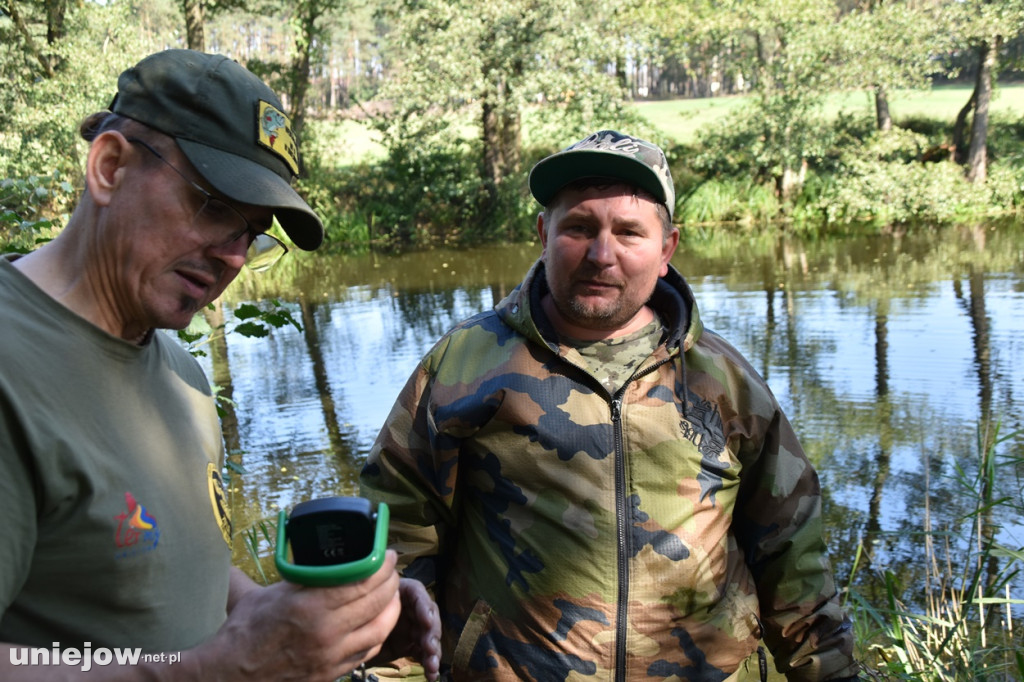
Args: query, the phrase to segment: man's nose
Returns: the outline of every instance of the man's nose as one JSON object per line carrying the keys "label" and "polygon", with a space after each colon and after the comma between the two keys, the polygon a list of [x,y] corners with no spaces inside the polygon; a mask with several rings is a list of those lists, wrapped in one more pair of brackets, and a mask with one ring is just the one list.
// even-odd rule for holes
{"label": "man's nose", "polygon": [[244,234],[238,238],[225,244],[209,247],[209,253],[214,257],[221,261],[229,268],[238,271],[245,265],[249,243],[249,241]]}
{"label": "man's nose", "polygon": [[608,265],[614,263],[614,255],[615,243],[612,234],[601,231],[597,233],[589,244],[587,255],[588,260],[594,263],[604,265]]}

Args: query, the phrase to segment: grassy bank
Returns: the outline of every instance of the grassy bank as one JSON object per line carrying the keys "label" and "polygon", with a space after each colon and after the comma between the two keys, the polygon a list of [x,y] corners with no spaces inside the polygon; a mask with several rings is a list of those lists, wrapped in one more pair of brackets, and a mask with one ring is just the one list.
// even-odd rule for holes
{"label": "grassy bank", "polygon": [[[694,142],[700,130],[722,120],[729,114],[740,108],[747,100],[747,96],[723,96],[725,97],[679,100],[645,101],[635,103],[635,109],[674,142],[681,144]],[[893,119],[925,118],[952,123],[960,110],[971,96],[971,88],[963,85],[937,86],[927,91],[897,90],[890,98],[890,108]],[[874,117],[874,101],[871,92],[858,92],[836,93],[826,98],[822,111],[826,118],[833,119],[841,114]],[[1024,84],[1015,83],[998,85],[990,110],[993,115],[1016,118],[1024,113]]]}

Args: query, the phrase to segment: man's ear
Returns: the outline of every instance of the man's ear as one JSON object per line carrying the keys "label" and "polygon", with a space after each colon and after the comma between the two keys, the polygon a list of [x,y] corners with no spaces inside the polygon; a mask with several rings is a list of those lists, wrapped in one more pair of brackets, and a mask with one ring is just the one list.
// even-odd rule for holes
{"label": "man's ear", "polygon": [[127,164],[132,152],[131,144],[119,131],[105,131],[96,137],[91,143],[86,163],[85,185],[94,203],[104,206],[109,204],[114,192],[124,180],[127,170]]}
{"label": "man's ear", "polygon": [[668,272],[668,267],[679,243],[680,237],[679,229],[673,226],[672,230],[665,239],[662,248],[662,260],[659,272],[659,276],[664,277]]}
{"label": "man's ear", "polygon": [[544,221],[544,212],[539,212],[537,219],[537,225],[536,227],[538,234],[542,247],[546,248],[547,237],[546,232]]}

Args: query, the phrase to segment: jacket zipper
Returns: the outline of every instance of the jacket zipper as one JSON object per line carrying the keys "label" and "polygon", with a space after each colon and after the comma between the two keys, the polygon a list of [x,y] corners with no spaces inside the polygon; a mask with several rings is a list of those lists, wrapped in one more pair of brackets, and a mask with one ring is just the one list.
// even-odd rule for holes
{"label": "jacket zipper", "polygon": [[653,364],[631,377],[613,396],[610,404],[614,443],[616,510],[618,538],[618,596],[616,612],[615,657],[615,682],[626,682],[626,650],[629,586],[629,558],[632,554],[632,537],[630,530],[626,478],[624,442],[621,418],[623,397],[629,384],[656,370],[660,366],[671,361],[672,357],[670,353],[667,358]]}
{"label": "jacket zipper", "polygon": [[625,390],[620,390],[613,398],[611,405],[611,415],[614,438],[616,510],[618,540],[617,544],[618,582],[618,594],[616,620],[615,680],[624,682],[626,665],[626,625],[628,613],[629,583],[629,557],[631,553],[631,542],[627,519],[625,469],[621,414],[622,396]]}

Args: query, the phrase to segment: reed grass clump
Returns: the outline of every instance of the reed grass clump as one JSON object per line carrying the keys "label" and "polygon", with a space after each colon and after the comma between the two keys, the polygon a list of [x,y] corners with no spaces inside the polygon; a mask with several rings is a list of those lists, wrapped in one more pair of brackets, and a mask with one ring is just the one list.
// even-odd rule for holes
{"label": "reed grass clump", "polygon": [[[1013,435],[1000,436],[998,424],[978,429],[978,454],[973,462],[956,463],[954,475],[967,510],[946,527],[938,527],[932,522],[931,502],[926,503],[922,521],[925,544],[923,561],[926,578],[922,594],[909,595],[894,570],[885,569],[872,576],[883,583],[884,603],[874,603],[852,582],[870,549],[862,542],[845,599],[858,627],[859,656],[868,678],[876,680],[920,680],[947,682],[974,680],[1024,680],[1024,595],[1020,594],[1020,572],[1024,564],[1024,546],[1007,546],[1000,519],[1024,519],[1024,457],[999,455],[999,446],[1012,441]],[[928,475],[927,461],[922,470]]]}

